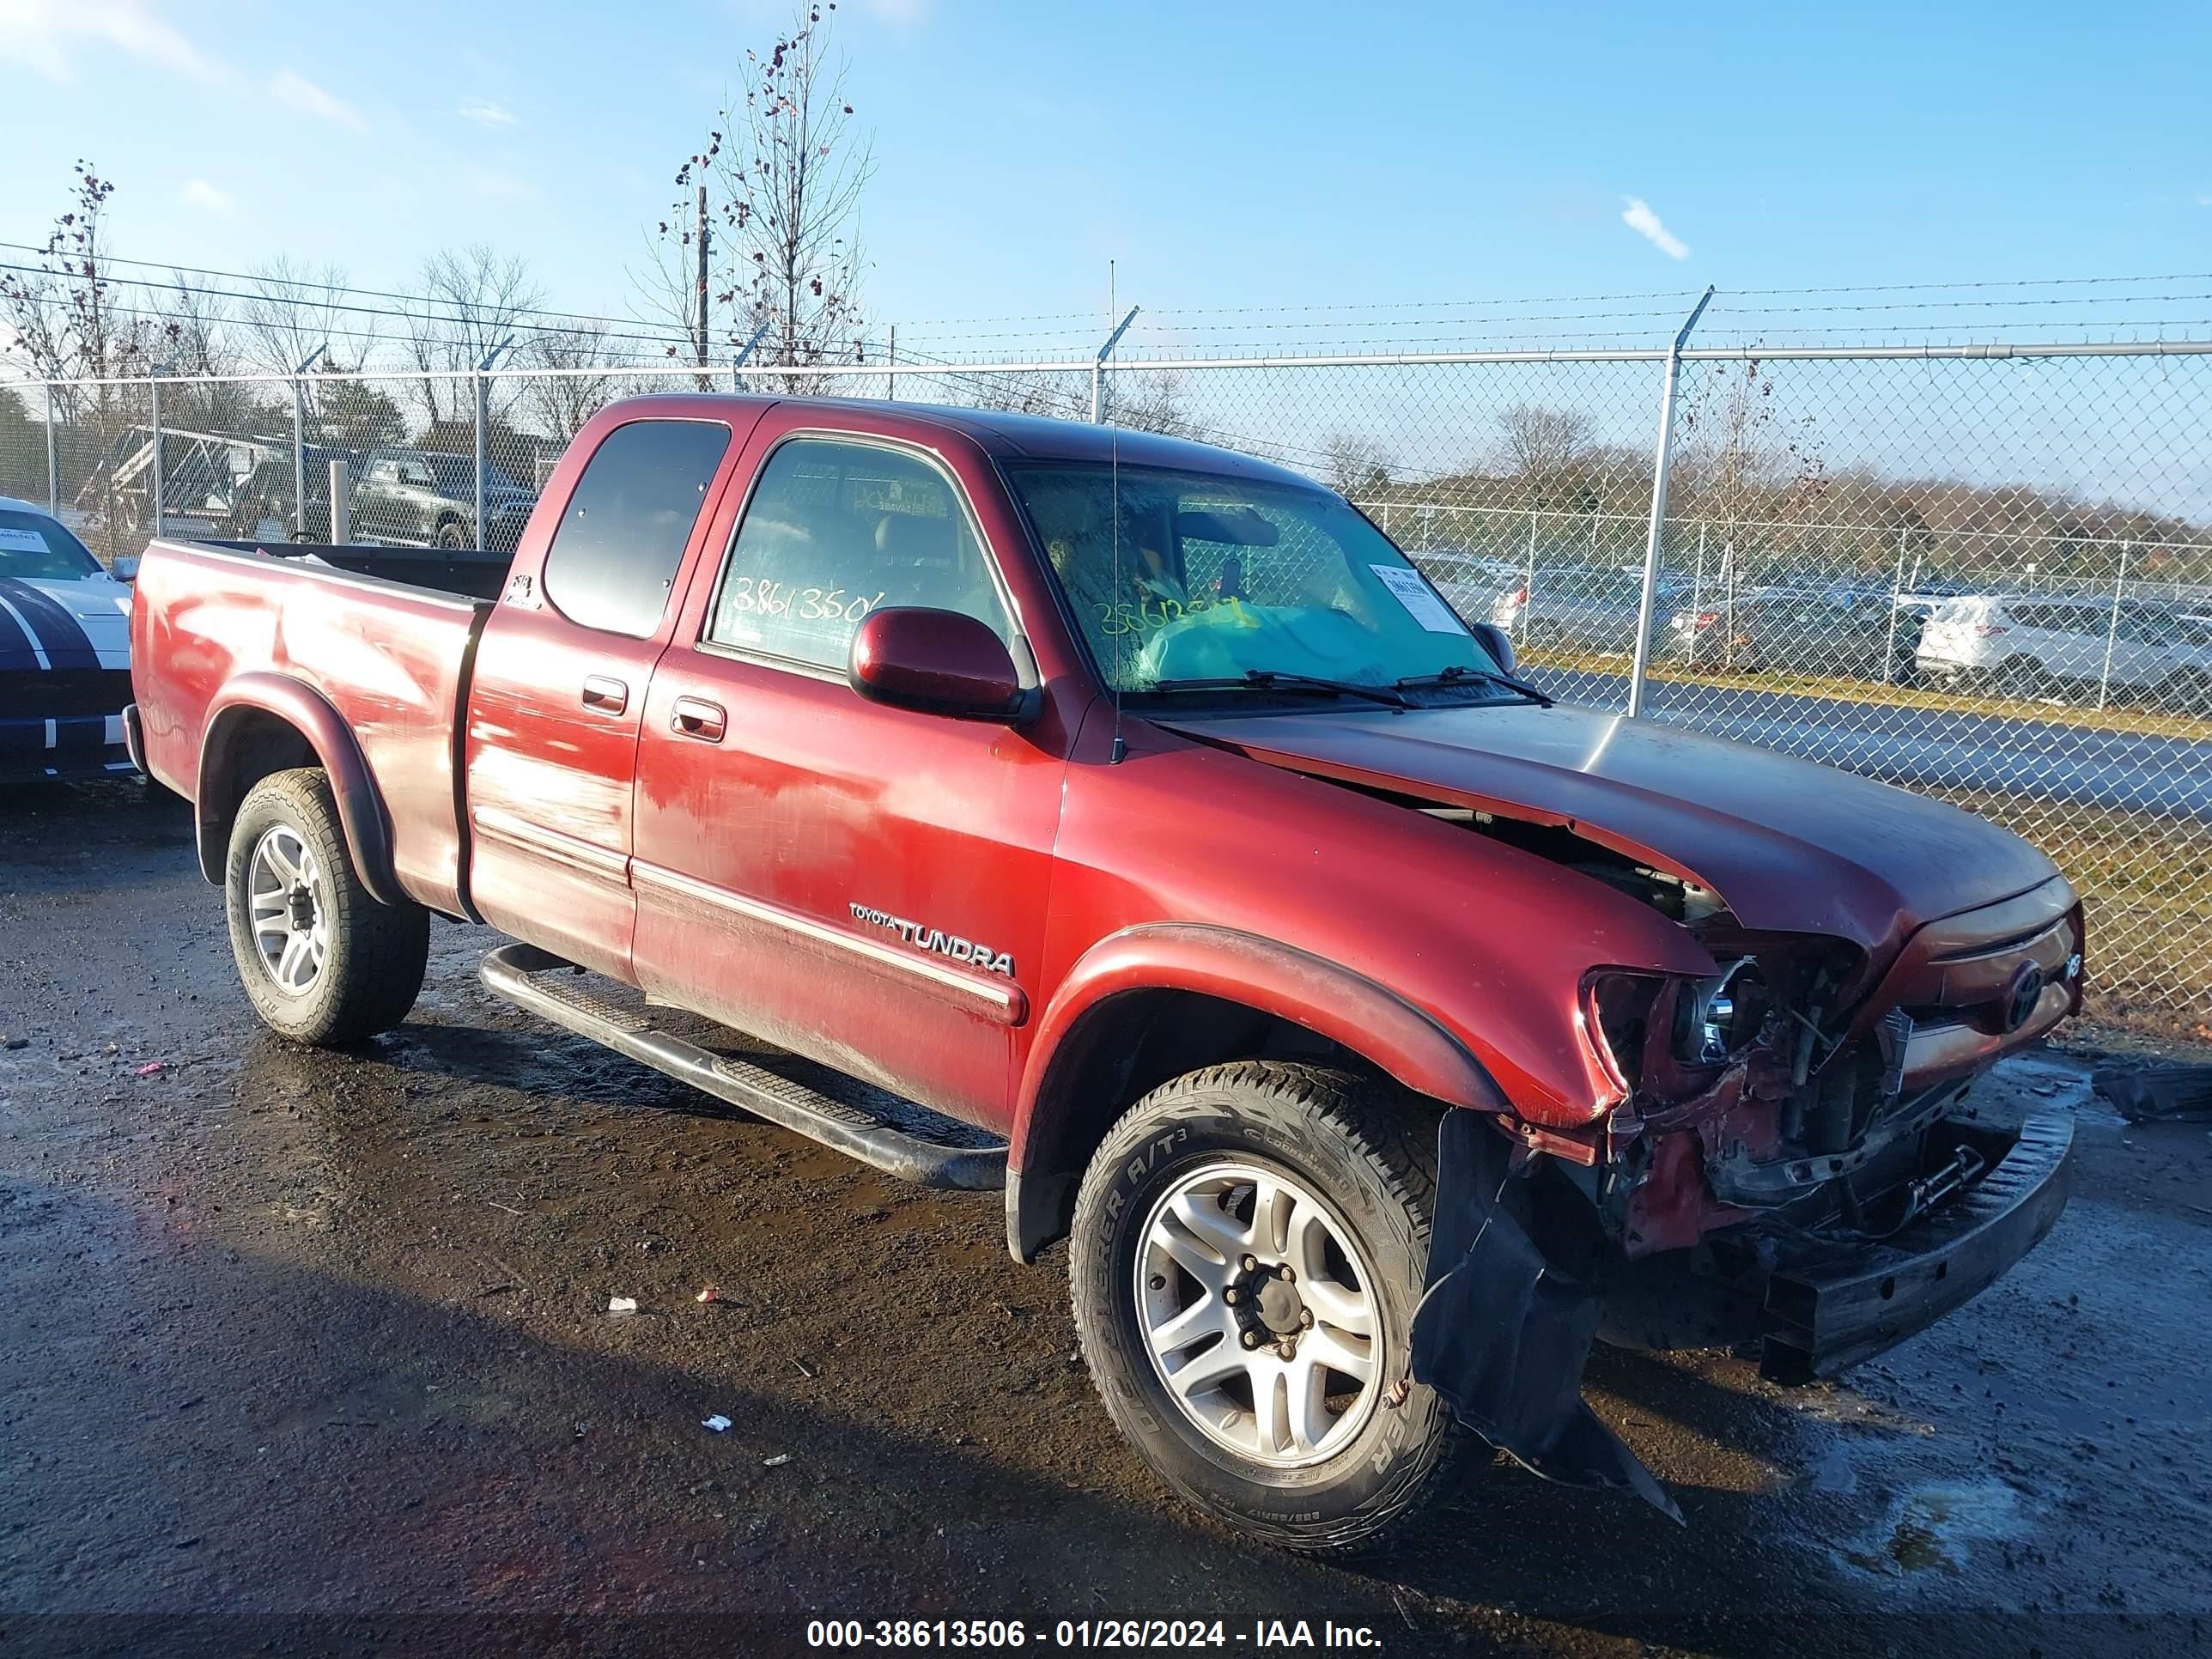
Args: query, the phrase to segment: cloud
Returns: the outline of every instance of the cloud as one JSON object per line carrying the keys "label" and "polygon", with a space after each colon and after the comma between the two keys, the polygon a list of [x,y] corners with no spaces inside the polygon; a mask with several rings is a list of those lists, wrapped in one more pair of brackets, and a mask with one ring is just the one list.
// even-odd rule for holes
{"label": "cloud", "polygon": [[188,181],[179,192],[178,199],[183,204],[221,215],[229,215],[234,205],[234,199],[226,192],[204,179],[195,178]]}
{"label": "cloud", "polygon": [[1679,260],[1688,257],[1690,251],[1687,246],[1668,230],[1655,211],[1642,198],[1625,198],[1627,206],[1620,216],[1625,223],[1670,258]]}
{"label": "cloud", "polygon": [[293,111],[331,121],[365,133],[368,124],[354,107],[289,69],[280,71],[269,83],[268,92],[278,103]]}
{"label": "cloud", "polygon": [[518,118],[514,112],[498,102],[484,99],[471,99],[462,102],[458,112],[463,118],[488,128],[517,125]]}
{"label": "cloud", "polygon": [[2212,207],[2212,192],[2203,192],[2197,195],[2195,199],[2197,205],[2203,207]]}
{"label": "cloud", "polygon": [[77,42],[104,45],[204,83],[222,79],[222,70],[175,27],[151,14],[137,0],[0,0],[0,60],[14,59],[53,82],[69,82],[76,79],[70,48]]}

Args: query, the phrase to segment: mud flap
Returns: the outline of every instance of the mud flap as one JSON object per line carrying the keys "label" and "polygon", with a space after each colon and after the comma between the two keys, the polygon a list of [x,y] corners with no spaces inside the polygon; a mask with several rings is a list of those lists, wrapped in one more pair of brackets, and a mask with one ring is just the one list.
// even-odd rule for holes
{"label": "mud flap", "polygon": [[1514,1147],[1476,1111],[1447,1111],[1439,1133],[1438,1170],[1427,1287],[1413,1323],[1411,1374],[1450,1403],[1459,1420],[1536,1474],[1559,1483],[1631,1491],[1681,1524],[1680,1509],[1651,1473],[1581,1399],[1582,1377],[1601,1311],[1594,1283],[1558,1258],[1596,1254],[1558,1248],[1549,1255],[1510,1211],[1504,1197]]}

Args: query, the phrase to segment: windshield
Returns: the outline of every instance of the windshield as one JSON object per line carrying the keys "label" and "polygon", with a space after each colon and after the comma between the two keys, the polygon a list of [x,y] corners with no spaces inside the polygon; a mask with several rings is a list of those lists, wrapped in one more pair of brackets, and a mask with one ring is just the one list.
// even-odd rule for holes
{"label": "windshield", "polygon": [[1455,669],[1494,673],[1498,667],[1436,590],[1385,537],[1340,497],[1317,488],[1139,467],[1057,463],[1007,469],[1101,671],[1112,688],[1133,696],[1158,690],[1162,683],[1271,675],[1316,677],[1382,687]]}
{"label": "windshield", "polygon": [[0,508],[0,576],[72,580],[99,574],[101,567],[82,543],[58,522],[42,514]]}

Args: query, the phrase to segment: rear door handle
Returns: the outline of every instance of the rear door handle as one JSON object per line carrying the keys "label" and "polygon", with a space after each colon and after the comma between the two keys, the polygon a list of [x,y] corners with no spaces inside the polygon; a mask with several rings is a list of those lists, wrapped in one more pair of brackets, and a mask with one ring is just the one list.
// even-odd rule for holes
{"label": "rear door handle", "polygon": [[611,714],[621,714],[627,708],[627,686],[622,682],[610,678],[593,676],[586,678],[582,685],[581,702],[585,708]]}
{"label": "rear door handle", "polygon": [[726,723],[726,709],[719,704],[687,696],[676,698],[672,708],[672,730],[677,734],[709,742],[720,742],[725,734]]}

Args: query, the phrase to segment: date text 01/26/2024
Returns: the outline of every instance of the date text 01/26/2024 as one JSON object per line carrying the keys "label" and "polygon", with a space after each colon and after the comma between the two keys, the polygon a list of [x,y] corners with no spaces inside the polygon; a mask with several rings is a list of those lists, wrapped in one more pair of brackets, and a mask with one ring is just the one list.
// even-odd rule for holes
{"label": "date text 01/26/2024", "polygon": [[1377,1650],[1385,1644],[1370,1626],[1299,1620],[1255,1620],[1249,1629],[1233,1627],[1223,1620],[1062,1620],[1049,1626],[1031,1627],[1022,1620],[811,1620],[806,1629],[806,1644],[812,1648],[1006,1650],[1017,1648],[1156,1650],[1242,1647],[1250,1650]]}

